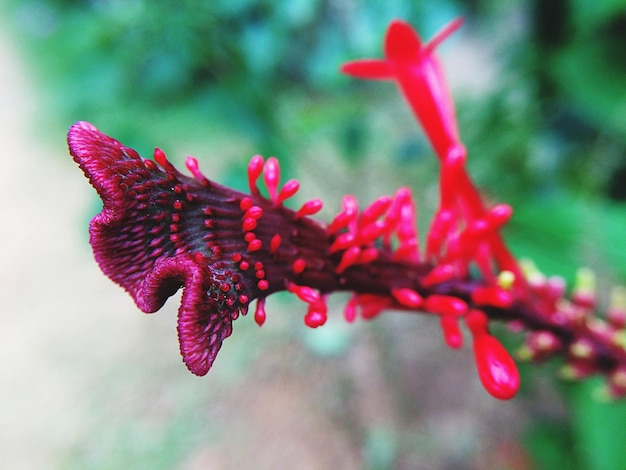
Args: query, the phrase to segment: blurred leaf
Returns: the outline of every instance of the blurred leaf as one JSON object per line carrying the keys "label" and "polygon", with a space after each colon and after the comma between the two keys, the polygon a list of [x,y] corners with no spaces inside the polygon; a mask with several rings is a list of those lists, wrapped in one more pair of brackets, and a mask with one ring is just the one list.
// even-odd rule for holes
{"label": "blurred leaf", "polygon": [[571,406],[570,411],[572,416],[573,430],[577,445],[576,451],[581,460],[581,468],[588,470],[602,470],[626,468],[626,456],[624,452],[626,445],[626,433],[624,433],[624,423],[626,423],[626,402],[605,403],[592,398],[595,390],[601,385],[602,379],[597,380],[588,380],[570,389],[569,397]]}
{"label": "blurred leaf", "polygon": [[566,469],[573,470],[578,469],[583,470],[584,467],[578,464],[576,453],[571,451],[574,442],[571,430],[567,424],[548,421],[542,421],[536,420],[525,433],[522,439],[526,448],[533,456],[534,465],[533,469],[538,470],[543,470]]}

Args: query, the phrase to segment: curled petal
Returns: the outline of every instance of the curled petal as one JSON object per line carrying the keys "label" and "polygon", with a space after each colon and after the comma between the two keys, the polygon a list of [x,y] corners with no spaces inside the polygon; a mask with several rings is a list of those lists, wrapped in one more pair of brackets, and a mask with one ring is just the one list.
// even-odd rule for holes
{"label": "curled petal", "polygon": [[[163,216],[154,212],[150,193],[161,193],[170,198],[162,204],[172,213],[176,199],[170,190],[170,184],[164,172],[151,161],[143,160],[133,151],[114,139],[105,135],[89,123],[79,122],[71,127],[68,136],[70,152],[102,199],[104,209],[90,222],[90,240],[96,260],[104,273],[127,290],[137,300],[136,296],[143,280],[152,268],[155,259],[175,255],[176,247],[169,234],[163,231],[157,232],[153,221]],[[149,244],[142,240],[152,240]],[[144,306],[138,305],[145,311]]]}
{"label": "curled petal", "polygon": [[167,293],[174,292],[182,285],[183,291],[178,316],[178,334],[181,354],[186,365],[192,373],[202,376],[208,372],[223,342],[232,332],[232,322],[238,314],[238,310],[226,305],[219,297],[219,288],[222,284],[218,283],[207,264],[200,262],[192,255],[186,254],[159,260],[146,278],[138,297],[138,302],[144,303],[147,308],[156,310],[165,302]]}

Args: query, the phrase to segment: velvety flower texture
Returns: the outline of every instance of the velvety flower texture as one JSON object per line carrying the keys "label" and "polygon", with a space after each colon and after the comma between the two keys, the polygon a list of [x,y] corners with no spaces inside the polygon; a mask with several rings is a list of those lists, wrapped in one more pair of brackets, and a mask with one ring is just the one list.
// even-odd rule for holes
{"label": "velvety flower texture", "polygon": [[[154,151],[154,160],[146,159],[85,121],[74,124],[68,134],[69,151],[103,200],[103,211],[90,222],[90,242],[102,271],[129,292],[142,312],[155,312],[182,286],[183,292],[178,317],[178,333],[183,360],[192,373],[204,376],[209,370],[225,338],[232,334],[232,324],[255,301],[254,318],[260,326],[266,319],[265,298],[276,291],[290,291],[306,304],[304,320],[309,327],[323,326],[328,316],[327,295],[340,290],[353,293],[345,308],[345,319],[352,321],[359,315],[368,320],[389,309],[432,314],[439,319],[444,340],[453,349],[463,344],[462,325],[470,332],[479,378],[488,392],[499,399],[513,398],[519,387],[519,372],[510,354],[489,331],[490,320],[503,320],[530,331],[520,356],[537,361],[561,352],[566,358],[565,375],[576,379],[598,371],[608,375],[608,395],[626,395],[626,294],[617,290],[603,320],[593,314],[596,304],[592,275],[584,270],[570,300],[565,298],[565,286],[560,280],[545,277],[530,265],[522,269],[498,233],[513,213],[508,205],[486,207],[465,169],[466,151],[459,139],[452,101],[434,52],[435,46],[462,23],[454,21],[426,45],[406,22],[393,21],[385,38],[385,58],[347,63],[342,70],[353,76],[395,81],[411,106],[441,162],[440,203],[421,249],[416,224],[415,205],[409,188],[400,188],[392,196],[382,196],[363,209],[351,194],[344,197],[341,210],[328,225],[311,217],[322,208],[321,200],[312,200],[293,210],[284,203],[300,189],[297,179],[281,184],[279,160],[254,155],[248,167],[249,193],[242,193],[208,180],[201,172],[197,161],[189,156],[186,163],[190,177],[176,170],[159,148]],[[266,190],[258,189],[261,178]]]}

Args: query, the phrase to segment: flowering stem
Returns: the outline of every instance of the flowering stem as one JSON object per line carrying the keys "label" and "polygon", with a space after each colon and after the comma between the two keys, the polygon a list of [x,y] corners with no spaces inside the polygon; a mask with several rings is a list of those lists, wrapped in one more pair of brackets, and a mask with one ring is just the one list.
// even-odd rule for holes
{"label": "flowering stem", "polygon": [[[340,212],[327,224],[311,218],[323,207],[319,199],[310,200],[294,211],[287,204],[301,186],[296,179],[282,184],[279,160],[255,155],[248,165],[249,194],[224,187],[206,178],[193,157],[185,161],[191,177],[180,173],[157,148],[153,160],[141,158],[137,153],[84,121],[73,125],[68,134],[69,151],[103,200],[104,208],[90,223],[90,242],[102,271],[128,291],[143,312],[155,312],[179,288],[184,287],[178,317],[178,333],[183,361],[195,375],[207,374],[225,338],[232,334],[232,324],[256,300],[254,319],[261,326],[266,320],[265,300],[272,292],[289,291],[305,304],[304,324],[316,328],[327,322],[327,295],[337,291],[351,292],[344,317],[351,322],[359,315],[368,320],[389,309],[437,315],[445,343],[454,349],[463,345],[462,325],[471,333],[478,375],[485,389],[498,399],[511,399],[519,389],[519,372],[510,354],[488,330],[491,320],[500,320],[521,326],[529,332],[520,357],[539,361],[560,352],[566,359],[565,375],[577,379],[598,371],[607,375],[607,393],[614,397],[626,395],[626,294],[617,292],[608,308],[606,321],[593,314],[597,304],[592,273],[583,270],[569,300],[562,282],[544,276],[532,265],[520,266],[498,232],[514,213],[509,205],[485,206],[465,167],[467,153],[459,138],[452,101],[433,49],[462,23],[456,20],[425,46],[411,26],[398,21],[391,23],[385,42],[385,60],[369,59],[348,63],[341,70],[356,77],[395,80],[427,135],[441,163],[440,204],[426,235],[426,249],[420,249],[414,202],[409,188],[399,188],[394,195],[380,197],[362,210],[355,196],[344,195]],[[268,197],[262,196],[258,183],[266,185]]]}

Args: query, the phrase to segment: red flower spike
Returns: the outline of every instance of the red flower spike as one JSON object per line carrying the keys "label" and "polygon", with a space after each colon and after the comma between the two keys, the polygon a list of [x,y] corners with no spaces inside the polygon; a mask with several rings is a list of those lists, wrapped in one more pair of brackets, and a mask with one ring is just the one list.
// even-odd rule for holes
{"label": "red flower spike", "polygon": [[259,195],[259,190],[257,186],[257,182],[263,170],[264,162],[264,158],[259,155],[255,155],[250,161],[248,167],[248,179],[250,192],[255,195]]}
{"label": "red flower spike", "polygon": [[320,199],[316,199],[305,202],[300,209],[296,212],[295,217],[297,219],[307,216],[313,215],[320,211],[323,207],[323,203]]}
{"label": "red flower spike", "polygon": [[395,288],[397,289],[392,289],[391,293],[394,299],[401,305],[412,309],[416,309],[421,307],[423,300],[421,295],[415,291],[409,288]]}
{"label": "red flower spike", "polygon": [[263,174],[265,183],[269,193],[270,198],[277,206],[278,202],[277,196],[278,192],[278,187],[280,180],[280,167],[278,161],[275,157],[270,157],[265,164]]}
{"label": "red flower spike", "polygon": [[[441,161],[440,203],[429,232],[425,256],[419,254],[415,207],[410,191],[401,187],[394,196],[377,199],[360,214],[355,196],[345,196],[340,212],[328,226],[307,217],[322,209],[320,200],[307,201],[297,212],[281,206],[300,186],[292,179],[279,190],[279,166],[276,158],[253,157],[248,167],[249,195],[209,182],[191,156],[185,163],[193,178],[178,172],[160,149],[155,149],[154,160],[143,160],[136,152],[84,122],[73,125],[68,136],[70,152],[104,202],[103,211],[90,222],[90,242],[102,271],[129,292],[142,312],[155,312],[178,288],[183,288],[178,318],[179,342],[184,361],[194,374],[207,373],[224,339],[232,332],[232,321],[246,313],[252,300],[258,300],[254,319],[261,325],[265,320],[265,296],[289,288],[309,303],[304,323],[315,328],[327,319],[326,295],[339,290],[352,292],[344,313],[350,322],[359,313],[367,320],[390,308],[423,309],[439,314],[444,338],[450,347],[460,347],[462,337],[458,321],[463,316],[472,334],[478,371],[485,388],[499,398],[511,398],[520,384],[516,365],[489,329],[489,319],[503,320],[537,332],[528,336],[526,355],[536,359],[562,351],[569,362],[564,372],[575,379],[599,372],[607,374],[609,394],[620,397],[624,392],[626,361],[625,302],[611,303],[606,313],[607,322],[595,315],[595,290],[578,284],[567,301],[565,285],[550,278],[525,276],[498,233],[513,211],[503,204],[487,209],[465,168],[466,151],[459,138],[452,100],[433,49],[461,23],[455,21],[425,45],[407,23],[393,22],[384,41],[385,59],[354,62],[343,67],[345,72],[369,78],[393,80],[399,86]],[[256,183],[263,172],[269,198],[262,197]]]}
{"label": "red flower spike", "polygon": [[462,347],[463,343],[463,335],[460,328],[459,324],[459,320],[457,316],[453,315],[441,315],[440,320],[440,326],[442,330],[445,342],[450,348],[454,349],[458,349]]}

